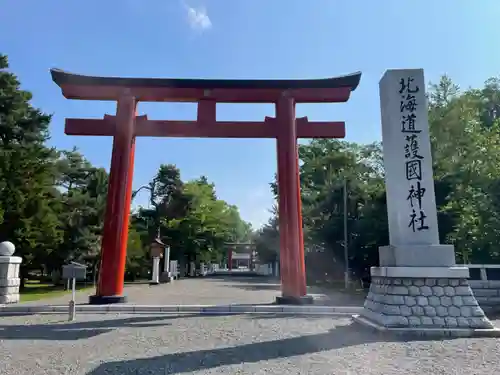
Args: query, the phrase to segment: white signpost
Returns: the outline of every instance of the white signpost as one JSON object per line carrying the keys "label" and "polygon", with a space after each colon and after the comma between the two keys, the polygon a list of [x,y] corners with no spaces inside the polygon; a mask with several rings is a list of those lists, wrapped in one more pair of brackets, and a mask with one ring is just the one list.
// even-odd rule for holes
{"label": "white signpost", "polygon": [[417,331],[421,334],[441,332],[448,334],[466,335],[478,329],[491,331],[493,327],[478,304],[468,284],[469,271],[467,267],[457,267],[455,261],[454,246],[440,244],[434,186],[424,73],[422,69],[388,70],[380,81],[380,96],[387,205],[390,244],[379,248],[380,267],[372,267],[370,291],[365,302],[362,314],[354,319],[362,323],[384,330]]}

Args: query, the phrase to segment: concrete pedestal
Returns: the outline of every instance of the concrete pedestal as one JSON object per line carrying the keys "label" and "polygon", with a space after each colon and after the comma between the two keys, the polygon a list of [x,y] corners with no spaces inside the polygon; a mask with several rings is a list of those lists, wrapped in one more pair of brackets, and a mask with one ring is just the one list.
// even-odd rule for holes
{"label": "concrete pedestal", "polygon": [[92,305],[105,305],[112,304],[127,303],[127,297],[123,295],[109,296],[105,296],[93,295],[89,297],[89,304]]}
{"label": "concrete pedestal", "polygon": [[168,283],[173,281],[173,277],[170,272],[163,272],[160,277],[160,282],[164,283]]}
{"label": "concrete pedestal", "polygon": [[10,256],[0,256],[0,304],[10,304],[19,302],[19,294],[20,280],[19,276],[20,266],[22,261],[22,257]]}
{"label": "concrete pedestal", "polygon": [[304,296],[299,297],[287,296],[280,296],[276,297],[276,304],[281,305],[310,305],[314,304],[314,299],[312,296],[306,295]]}
{"label": "concrete pedestal", "polygon": [[391,246],[393,245],[379,247],[379,264],[383,267],[414,267],[418,264],[418,267],[454,267],[456,264],[455,259],[454,246],[452,245],[434,244],[428,244],[424,245],[407,245]]}
{"label": "concrete pedestal", "polygon": [[438,334],[448,336],[475,336],[484,334],[488,336],[500,334],[499,330],[495,329],[478,304],[468,283],[469,271],[467,267],[372,267],[371,272],[372,279],[369,293],[364,304],[363,313],[353,318],[356,321],[380,330],[402,333],[416,333],[422,335]]}

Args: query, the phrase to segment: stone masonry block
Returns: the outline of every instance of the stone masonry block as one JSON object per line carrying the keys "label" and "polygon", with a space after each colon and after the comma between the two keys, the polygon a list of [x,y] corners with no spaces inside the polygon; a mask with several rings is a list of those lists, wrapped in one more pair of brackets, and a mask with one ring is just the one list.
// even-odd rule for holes
{"label": "stone masonry block", "polygon": [[428,301],[427,297],[423,296],[418,296],[416,297],[417,299],[417,304],[420,306],[426,306],[428,305]]}
{"label": "stone masonry block", "polygon": [[424,308],[424,312],[426,316],[433,317],[437,315],[435,307],[431,306],[425,306]]}
{"label": "stone masonry block", "polygon": [[455,306],[450,306],[448,309],[449,316],[454,317],[459,317],[461,316],[461,312],[460,308],[459,308]]}
{"label": "stone masonry block", "polygon": [[444,288],[444,292],[446,296],[451,297],[455,295],[455,288],[451,286],[448,286]]}
{"label": "stone masonry block", "polygon": [[435,286],[433,287],[432,288],[434,297],[435,296],[440,297],[444,295],[444,290],[442,286]]}
{"label": "stone masonry block", "polygon": [[433,278],[429,278],[425,280],[425,285],[431,287],[435,286],[437,282],[437,279]]}
{"label": "stone masonry block", "polygon": [[428,297],[429,305],[434,306],[440,306],[441,304],[440,297],[434,296],[430,296],[432,297]]}
{"label": "stone masonry block", "polygon": [[455,288],[455,294],[461,296],[468,296],[472,295],[472,291],[470,287],[468,286],[459,286]]}
{"label": "stone masonry block", "polygon": [[452,305],[452,301],[451,297],[447,296],[442,296],[444,297],[440,297],[441,305],[444,306],[450,306]]}
{"label": "stone masonry block", "polygon": [[[424,278],[420,279],[414,278],[398,278],[396,286],[396,278],[384,277],[378,277],[376,284],[372,284],[361,315],[378,324],[390,328],[438,328],[444,330],[454,328],[492,328],[492,324],[486,317],[483,310],[479,305],[468,284],[466,279],[433,279],[429,281]],[[490,296],[490,298],[500,298],[500,296]],[[378,286],[386,285],[386,287],[375,287]]]}
{"label": "stone masonry block", "polygon": [[431,287],[427,286],[422,286],[420,289],[420,294],[423,296],[428,297],[433,295],[433,292]]}
{"label": "stone masonry block", "polygon": [[415,286],[411,286],[407,288],[410,296],[416,296],[420,295],[420,291],[419,287]]}

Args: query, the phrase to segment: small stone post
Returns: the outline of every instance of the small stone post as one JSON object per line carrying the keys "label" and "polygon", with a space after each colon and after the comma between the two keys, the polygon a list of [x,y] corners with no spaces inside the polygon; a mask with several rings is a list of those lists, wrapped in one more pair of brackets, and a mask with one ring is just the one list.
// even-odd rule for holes
{"label": "small stone post", "polygon": [[20,270],[20,266],[22,262],[22,257],[13,256],[15,249],[15,245],[8,241],[0,243],[0,304],[7,304],[18,303],[20,298],[19,295],[20,280],[19,276]]}
{"label": "small stone post", "polygon": [[496,332],[493,325],[486,317],[473,294],[468,282],[469,268],[456,265],[453,245],[440,245],[434,187],[424,74],[422,69],[388,70],[380,81],[380,93],[384,162],[390,244],[379,248],[380,267],[371,267],[371,286],[361,314],[353,318],[359,322],[381,330],[424,334],[433,333],[467,336],[487,331],[491,334]]}

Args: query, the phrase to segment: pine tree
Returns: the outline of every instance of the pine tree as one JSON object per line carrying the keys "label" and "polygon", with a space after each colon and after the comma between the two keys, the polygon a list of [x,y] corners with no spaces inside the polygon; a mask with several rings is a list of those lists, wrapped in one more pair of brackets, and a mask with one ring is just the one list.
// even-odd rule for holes
{"label": "pine tree", "polygon": [[53,149],[46,146],[49,135],[48,129],[51,117],[32,106],[29,102],[32,96],[30,92],[21,90],[17,77],[8,71],[8,61],[6,56],[0,54],[0,206],[3,212],[0,228],[0,241],[9,240],[15,244],[17,255],[23,257],[23,265],[21,269],[22,282],[30,269],[39,268],[47,253],[53,250],[61,240],[61,234],[58,228],[58,222],[54,206],[58,204],[54,199],[59,194],[54,185],[56,175],[55,162],[58,153]]}

